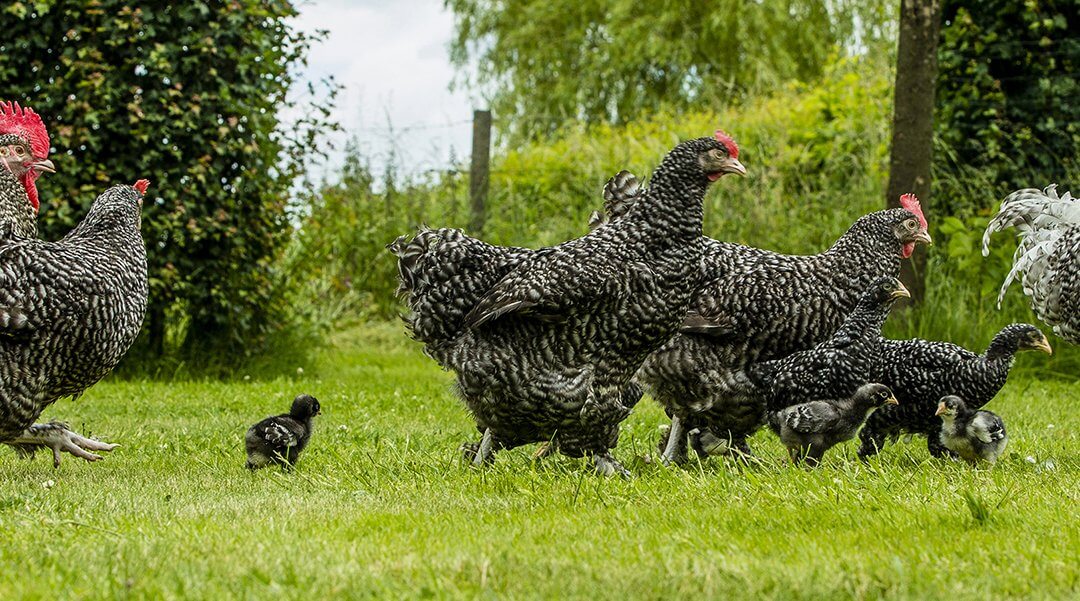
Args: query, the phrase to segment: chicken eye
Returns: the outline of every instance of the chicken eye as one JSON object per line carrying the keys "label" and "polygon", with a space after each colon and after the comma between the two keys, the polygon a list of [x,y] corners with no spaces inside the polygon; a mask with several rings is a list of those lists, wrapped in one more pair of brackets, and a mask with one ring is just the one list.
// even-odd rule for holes
{"label": "chicken eye", "polygon": [[23,155],[25,151],[24,150],[21,146],[18,146],[14,147],[14,153],[19,156]]}
{"label": "chicken eye", "polygon": [[4,156],[4,157],[8,156],[10,152],[10,148],[6,146],[0,146],[0,156]]}
{"label": "chicken eye", "polygon": [[916,227],[916,221],[912,219],[909,219],[906,223],[907,228],[910,229],[915,229]]}

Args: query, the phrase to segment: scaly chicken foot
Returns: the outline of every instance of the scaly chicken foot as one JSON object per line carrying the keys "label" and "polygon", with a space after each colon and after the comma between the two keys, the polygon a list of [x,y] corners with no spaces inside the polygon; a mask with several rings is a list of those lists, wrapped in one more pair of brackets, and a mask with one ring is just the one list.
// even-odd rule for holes
{"label": "scaly chicken foot", "polygon": [[60,466],[62,452],[66,452],[91,462],[103,459],[90,451],[109,452],[120,446],[86,438],[68,429],[67,424],[60,422],[50,422],[42,424],[34,424],[19,437],[5,444],[15,448],[20,454],[32,456],[38,447],[46,447],[52,450],[55,468]]}
{"label": "scaly chicken foot", "polygon": [[490,428],[486,428],[480,442],[466,443],[462,445],[461,450],[465,459],[477,467],[494,462],[494,434]]}
{"label": "scaly chicken foot", "polygon": [[630,472],[608,453],[593,455],[593,462],[596,473],[601,476],[608,477],[617,475],[625,479],[631,479]]}
{"label": "scaly chicken foot", "polygon": [[686,434],[683,422],[678,416],[672,416],[670,428],[667,434],[666,444],[661,455],[660,459],[663,464],[668,466],[681,463],[686,460]]}

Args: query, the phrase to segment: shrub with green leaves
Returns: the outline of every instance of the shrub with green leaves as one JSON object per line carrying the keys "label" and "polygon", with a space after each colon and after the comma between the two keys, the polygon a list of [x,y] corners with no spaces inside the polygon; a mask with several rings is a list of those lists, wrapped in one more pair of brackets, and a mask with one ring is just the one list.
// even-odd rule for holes
{"label": "shrub with green leaves", "polygon": [[275,287],[275,265],[293,230],[285,211],[290,186],[316,151],[316,134],[329,128],[327,106],[313,106],[300,121],[285,127],[279,112],[293,103],[287,98],[313,37],[295,30],[289,22],[297,13],[291,1],[174,2],[139,8],[124,0],[37,0],[6,2],[0,9],[0,86],[5,100],[17,100],[43,115],[52,136],[58,172],[38,182],[43,197],[40,218],[43,238],[58,238],[80,220],[90,202],[109,185],[147,178],[153,182],[142,215],[150,267],[150,309],[139,355],[173,345],[193,357],[236,358],[258,348],[267,335],[289,318],[282,295]]}

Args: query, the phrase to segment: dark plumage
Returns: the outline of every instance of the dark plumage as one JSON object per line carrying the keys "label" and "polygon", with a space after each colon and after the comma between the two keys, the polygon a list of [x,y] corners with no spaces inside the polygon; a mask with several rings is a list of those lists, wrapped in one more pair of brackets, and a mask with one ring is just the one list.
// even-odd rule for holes
{"label": "dark plumage", "polygon": [[764,362],[750,366],[746,372],[753,394],[761,395],[768,411],[775,411],[810,400],[846,398],[852,396],[859,387],[870,382],[880,381],[877,377],[881,370],[881,329],[897,299],[910,295],[899,279],[883,277],[868,288],[853,311],[834,334],[827,340],[806,351],[800,351],[782,359]]}
{"label": "dark plumage", "polygon": [[[793,256],[705,238],[703,286],[697,290],[680,333],[649,357],[637,375],[652,395],[678,423],[675,428],[695,431],[692,441],[699,454],[734,449],[749,453],[745,440],[764,423],[764,409],[756,399],[741,394],[736,376],[751,363],[782,358],[795,352],[808,349],[832,335],[855,306],[867,287],[883,276],[898,277],[902,258],[908,256],[916,243],[931,243],[916,197],[906,194],[902,201],[903,208],[880,211],[861,217],[826,251],[812,256]],[[606,217],[596,213],[591,220],[593,226],[620,218],[645,191],[631,173],[624,170],[609,180],[604,190]],[[662,454],[665,463],[685,460],[685,441],[676,441],[670,452]],[[661,439],[661,450],[666,451],[667,435]]]}
{"label": "dark plumage", "polygon": [[87,440],[68,431],[59,423],[30,426],[46,406],[65,396],[77,396],[112,370],[126,352],[141,328],[147,300],[147,272],[145,248],[140,232],[140,209],[147,182],[142,180],[133,186],[114,186],[97,198],[83,221],[59,242],[49,242],[32,239],[0,240],[0,441],[26,451],[43,445],[52,449],[57,464],[62,450],[91,461],[101,458],[86,450],[111,450],[114,446]]}
{"label": "dark plumage", "polygon": [[1075,344],[1080,344],[1080,201],[1067,192],[1059,197],[1054,184],[1043,190],[1025,189],[1014,192],[1003,200],[999,212],[989,224],[983,236],[983,255],[989,254],[989,243],[992,233],[1012,227],[1017,228],[1020,241],[1014,256],[1013,267],[1003,283],[998,301],[998,306],[1014,279],[1020,277],[1024,294],[1029,297],[1030,305],[1040,320],[1051,326],[1056,334]]}
{"label": "dark plumage", "polygon": [[804,459],[810,466],[816,466],[829,448],[854,437],[858,429],[873,411],[887,404],[894,405],[898,402],[886,385],[871,383],[859,387],[851,397],[834,400],[817,400],[792,406],[770,414],[770,426],[787,448],[792,462],[796,463]]}
{"label": "dark plumage", "polygon": [[1052,352],[1049,342],[1039,329],[1029,324],[1012,324],[1002,329],[993,339],[984,354],[979,355],[952,343],[921,340],[882,340],[881,355],[884,363],[880,381],[891,387],[900,402],[899,406],[883,408],[870,417],[860,434],[861,444],[859,452],[862,457],[873,455],[884,446],[885,440],[906,433],[926,436],[930,454],[941,457],[945,452],[939,434],[942,421],[934,414],[939,401],[944,396],[955,395],[964,398],[971,409],[979,409],[995,397],[1006,382],[1018,351],[1037,350],[1048,353]]}
{"label": "dark plumage", "polygon": [[608,451],[617,444],[619,425],[641,394],[629,381],[644,359],[675,332],[687,311],[691,293],[700,279],[702,203],[708,184],[726,173],[744,173],[733,141],[719,135],[681,143],[667,155],[656,171],[650,190],[624,217],[585,236],[554,247],[528,252],[489,246],[453,230],[423,230],[411,241],[398,240],[391,248],[399,257],[400,280],[412,313],[406,320],[429,356],[457,374],[457,388],[484,435],[481,442],[465,447],[476,463],[486,462],[494,450],[550,440],[559,451],[570,456],[592,455],[601,474],[625,473]]}
{"label": "dark plumage", "polygon": [[941,399],[935,413],[943,422],[940,434],[940,440],[942,445],[973,465],[984,460],[992,465],[1004,451],[1008,441],[1004,424],[1000,417],[989,411],[969,409],[960,397],[950,395]]}
{"label": "dark plumage", "polygon": [[295,465],[300,454],[308,444],[313,430],[313,418],[321,413],[321,407],[317,399],[307,394],[302,394],[295,397],[289,413],[266,418],[250,427],[245,434],[245,446],[247,454],[246,468],[256,470],[273,463],[288,467]]}

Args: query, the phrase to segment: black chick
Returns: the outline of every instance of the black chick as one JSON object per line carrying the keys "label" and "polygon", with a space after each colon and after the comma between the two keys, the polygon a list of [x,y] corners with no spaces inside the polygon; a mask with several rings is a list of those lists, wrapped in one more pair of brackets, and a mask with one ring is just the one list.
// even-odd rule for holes
{"label": "black chick", "polygon": [[785,445],[794,464],[804,460],[811,468],[818,465],[825,451],[839,443],[853,438],[861,425],[874,410],[886,404],[897,404],[897,400],[890,389],[883,384],[871,383],[859,387],[853,396],[837,400],[816,400],[788,407],[770,415],[769,420],[771,427]]}
{"label": "black chick", "polygon": [[941,443],[948,449],[956,453],[963,459],[974,465],[981,460],[993,465],[1004,450],[1008,440],[1004,424],[1000,417],[990,411],[969,409],[960,397],[951,395],[941,398],[935,415],[941,417],[943,423],[940,434]]}
{"label": "black chick", "polygon": [[312,418],[322,412],[318,399],[306,394],[300,394],[294,400],[289,413],[266,418],[249,428],[245,436],[245,445],[248,457],[246,468],[253,470],[275,463],[287,468],[295,464],[300,454],[309,442],[313,427]]}

